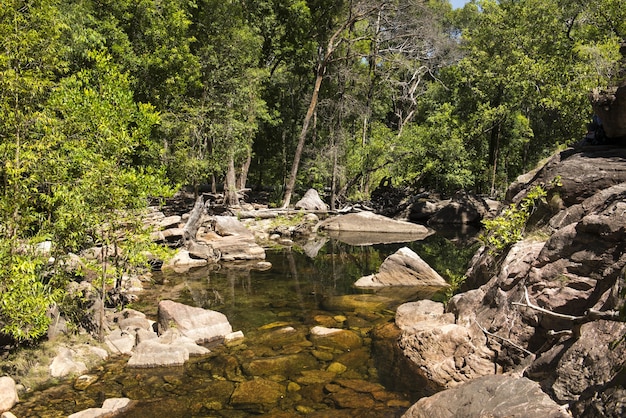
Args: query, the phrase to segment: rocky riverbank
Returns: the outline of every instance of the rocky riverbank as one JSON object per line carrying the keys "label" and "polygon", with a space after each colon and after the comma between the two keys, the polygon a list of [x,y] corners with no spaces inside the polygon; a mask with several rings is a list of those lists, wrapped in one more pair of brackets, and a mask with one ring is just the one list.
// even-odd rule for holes
{"label": "rocky riverbank", "polygon": [[540,185],[548,191],[547,199],[531,217],[526,229],[526,238],[497,255],[483,247],[476,255],[467,273],[464,292],[453,297],[446,306],[423,302],[399,308],[396,317],[399,339],[397,357],[408,360],[412,383],[425,388],[422,395],[437,394],[421,400],[406,413],[405,417],[513,416],[526,417],[622,417],[626,412],[625,366],[626,362],[626,327],[619,314],[624,305],[624,287],[626,259],[626,148],[590,147],[561,151],[539,169],[519,179],[508,191],[510,202],[519,203],[533,186]]}

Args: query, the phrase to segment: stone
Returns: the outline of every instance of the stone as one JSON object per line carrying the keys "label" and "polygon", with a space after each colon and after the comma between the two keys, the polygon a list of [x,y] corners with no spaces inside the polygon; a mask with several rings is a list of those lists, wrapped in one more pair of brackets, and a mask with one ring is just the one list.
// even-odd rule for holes
{"label": "stone", "polygon": [[316,189],[309,189],[301,199],[293,206],[297,210],[301,209],[315,211],[325,212],[328,210],[328,206],[323,202],[318,193]]}
{"label": "stone", "polygon": [[349,295],[333,296],[327,297],[322,300],[322,305],[324,309],[331,311],[337,311],[341,312],[352,311],[356,311],[379,312],[388,308],[395,301],[391,298],[372,294],[358,294],[356,295]]}
{"label": "stone", "polygon": [[76,378],[73,385],[74,389],[79,390],[85,390],[99,379],[98,375],[85,374],[87,375],[82,375]]}
{"label": "stone", "polygon": [[176,228],[180,227],[181,222],[183,218],[179,215],[173,215],[171,216],[165,217],[160,220],[157,225],[160,229],[164,229]]}
{"label": "stone", "polygon": [[223,237],[228,236],[243,236],[252,237],[253,235],[252,231],[245,227],[245,225],[239,221],[237,217],[233,216],[213,216],[213,225],[214,229],[219,235]]}
{"label": "stone", "polygon": [[117,354],[131,354],[136,342],[136,338],[134,334],[129,332],[116,329],[109,334],[105,338],[105,343],[112,353]]}
{"label": "stone", "polygon": [[205,266],[208,264],[207,259],[192,258],[189,251],[183,249],[179,249],[175,255],[169,260],[163,264],[161,269],[164,271],[173,271],[177,273],[184,273],[190,270],[190,269]]}
{"label": "stone", "polygon": [[539,384],[526,378],[498,375],[492,375],[479,378],[420,400],[416,403],[404,414],[402,418],[445,418],[468,417],[507,417],[530,418],[562,418],[571,417],[558,404],[550,399],[547,394],[541,391]]}
{"label": "stone", "polygon": [[233,235],[223,237],[217,240],[211,241],[211,246],[214,252],[220,255],[219,259],[223,261],[248,260],[263,260],[266,256],[265,250],[255,242],[253,235]]}
{"label": "stone", "polygon": [[12,378],[7,376],[2,376],[4,377],[0,377],[0,413],[10,410],[19,400],[19,399],[15,382]]}
{"label": "stone", "polygon": [[173,327],[177,328],[184,336],[188,337],[197,343],[205,343],[221,339],[233,332],[232,327],[225,315],[220,312],[189,306],[169,300],[161,300],[158,306],[158,323],[159,335]]}
{"label": "stone", "polygon": [[288,376],[299,371],[312,369],[317,366],[317,362],[314,357],[308,354],[301,353],[299,354],[294,354],[269,357],[264,357],[255,359],[250,362],[243,365],[244,372],[251,376],[264,376],[279,375]]}
{"label": "stone", "polygon": [[444,287],[448,286],[447,282],[434,270],[413,251],[407,247],[403,247],[396,252],[385,259],[376,274],[362,277],[354,284],[355,287],[364,288],[373,288],[387,286],[421,286]]}
{"label": "stone", "polygon": [[276,382],[265,379],[257,379],[243,382],[237,385],[231,397],[230,402],[234,407],[248,410],[252,412],[259,413],[267,412],[279,402],[286,394],[286,390],[284,386]]}
{"label": "stone", "polygon": [[356,232],[379,232],[387,234],[398,233],[407,235],[424,236],[428,235],[432,232],[423,225],[415,224],[403,221],[399,221],[369,212],[357,212],[328,218],[320,224],[319,228],[324,230],[331,231]]}
{"label": "stone", "polygon": [[319,326],[314,326],[310,332],[310,340],[318,347],[326,347],[342,351],[348,351],[362,346],[363,342],[360,336],[349,330],[334,328],[330,328]]}
{"label": "stone", "polygon": [[71,374],[80,374],[87,371],[87,367],[84,362],[76,360],[75,357],[76,352],[66,347],[59,347],[57,355],[53,360],[49,367],[50,375],[53,377],[58,378],[65,377]]}
{"label": "stone", "polygon": [[111,398],[105,400],[101,408],[92,408],[69,415],[68,418],[102,418],[114,416],[130,409],[136,404],[136,401],[132,401],[127,398]]}
{"label": "stone", "polygon": [[438,318],[433,321],[423,321],[410,332],[403,332],[399,342],[405,356],[414,363],[419,371],[415,378],[416,382],[422,380],[423,384],[428,385],[435,391],[453,387],[470,380],[481,376],[493,374],[499,370],[495,360],[495,353],[488,348],[485,336],[466,327],[450,323],[442,325]]}
{"label": "stone", "polygon": [[172,228],[166,229],[162,231],[156,231],[151,233],[150,237],[153,242],[160,243],[175,244],[180,242],[183,240],[184,232],[183,228]]}
{"label": "stone", "polygon": [[198,345],[191,339],[182,335],[178,329],[169,329],[156,339],[148,339],[139,343],[135,348],[132,355],[127,364],[130,367],[145,368],[175,366],[180,366],[189,360],[190,355],[203,355],[211,352],[206,348]]}
{"label": "stone", "polygon": [[398,327],[404,331],[411,332],[416,332],[421,329],[425,329],[455,323],[455,318],[453,314],[445,314],[443,303],[427,300],[422,300],[415,302],[411,302],[405,303],[399,306],[396,311],[395,322]]}

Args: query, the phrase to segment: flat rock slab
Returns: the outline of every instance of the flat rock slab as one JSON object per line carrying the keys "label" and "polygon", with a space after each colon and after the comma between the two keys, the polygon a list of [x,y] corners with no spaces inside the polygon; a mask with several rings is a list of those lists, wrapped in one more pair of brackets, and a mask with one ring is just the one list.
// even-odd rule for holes
{"label": "flat rock slab", "polygon": [[329,218],[320,224],[320,229],[331,231],[356,232],[370,232],[410,234],[420,236],[426,235],[432,232],[425,226],[403,221],[399,221],[380,215],[369,212],[360,212],[358,213],[352,213]]}
{"label": "flat rock slab", "polygon": [[448,418],[481,417],[556,418],[570,417],[570,415],[564,412],[558,404],[549,398],[547,394],[541,391],[539,384],[526,378],[518,378],[510,376],[493,375],[478,378],[452,389],[445,390],[427,398],[422,398],[404,414],[402,418]]}
{"label": "flat rock slab", "polygon": [[178,329],[184,336],[188,337],[197,343],[205,343],[224,338],[228,334],[232,333],[232,327],[225,315],[219,312],[196,307],[189,306],[169,300],[162,300],[158,306],[158,324],[159,334],[162,334],[169,329],[173,327]]}

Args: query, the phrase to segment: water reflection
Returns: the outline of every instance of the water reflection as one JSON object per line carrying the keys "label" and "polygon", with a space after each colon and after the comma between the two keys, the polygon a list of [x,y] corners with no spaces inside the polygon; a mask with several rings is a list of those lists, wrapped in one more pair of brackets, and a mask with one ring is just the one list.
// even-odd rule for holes
{"label": "water reflection", "polygon": [[[99,379],[85,390],[75,390],[69,382],[27,397],[13,412],[18,416],[62,417],[81,410],[100,406],[104,398],[129,397],[137,402],[135,407],[120,416],[133,417],[157,416],[188,417],[306,416],[313,417],[397,417],[404,412],[412,400],[405,393],[388,390],[378,382],[388,380],[372,357],[370,330],[392,321],[395,306],[408,300],[433,296],[425,289],[405,289],[374,293],[355,289],[352,285],[358,278],[375,272],[386,257],[406,244],[444,277],[448,274],[462,274],[473,250],[458,246],[438,234],[423,241],[369,246],[351,246],[333,239],[318,248],[314,258],[308,252],[292,249],[268,251],[271,270],[258,271],[255,263],[232,263],[195,270],[186,274],[155,277],[155,284],[143,294],[140,303],[132,306],[155,319],[158,300],[172,299],[186,304],[221,311],[228,317],[234,330],[242,330],[247,337],[242,343],[230,347],[214,346],[209,356],[194,359],[181,368],[145,369],[125,368],[125,358],[112,362],[93,372]],[[326,336],[312,333],[313,327],[341,329],[342,333]]]}

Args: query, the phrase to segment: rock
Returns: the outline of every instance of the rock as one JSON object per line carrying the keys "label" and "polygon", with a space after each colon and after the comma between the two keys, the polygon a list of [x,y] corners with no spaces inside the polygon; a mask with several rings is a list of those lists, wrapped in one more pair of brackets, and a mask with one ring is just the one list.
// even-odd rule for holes
{"label": "rock", "polygon": [[131,354],[136,342],[136,336],[131,332],[124,331],[117,329],[108,334],[105,338],[105,343],[112,353],[117,354]]}
{"label": "rock", "polygon": [[285,387],[278,383],[265,379],[256,379],[238,384],[231,396],[230,403],[236,408],[240,408],[248,410],[255,413],[260,413],[267,412],[273,407],[285,396],[286,392]]}
{"label": "rock", "polygon": [[244,372],[251,376],[262,376],[281,375],[287,377],[299,371],[313,369],[317,366],[317,362],[314,357],[308,354],[300,353],[298,354],[293,354],[269,357],[255,359],[250,362],[243,365]]}
{"label": "rock", "polygon": [[101,418],[116,416],[132,408],[136,403],[136,401],[132,401],[127,398],[111,398],[105,400],[101,408],[92,408],[69,415],[68,418]]}
{"label": "rock", "polygon": [[234,235],[252,237],[253,233],[240,222],[237,217],[233,216],[213,216],[213,227],[215,231],[222,237],[229,236],[236,236]]}
{"label": "rock", "polygon": [[227,236],[210,243],[214,251],[220,254],[220,260],[224,261],[247,260],[262,260],[266,258],[265,250],[256,243],[254,237],[251,235],[247,236],[243,235],[235,235],[231,236]]}
{"label": "rock", "polygon": [[183,273],[193,268],[200,267],[207,265],[208,263],[206,259],[192,258],[189,251],[183,249],[179,249],[175,256],[167,262],[163,264],[162,269],[164,271],[173,271],[177,273]]}
{"label": "rock", "polygon": [[172,228],[179,228],[182,220],[182,217],[179,215],[173,215],[171,216],[165,217],[159,220],[157,225],[160,229],[164,230]]}
{"label": "rock", "polygon": [[310,340],[318,347],[326,347],[337,350],[344,351],[348,351],[362,346],[362,339],[355,333],[349,330],[334,328],[330,328],[319,326],[314,326],[310,332]]}
{"label": "rock", "polygon": [[545,394],[537,383],[525,378],[519,378],[508,376],[494,375],[482,377],[436,394],[430,397],[421,399],[416,403],[404,414],[402,418],[445,418],[478,417],[507,417],[530,418],[565,418],[571,416]]}
{"label": "rock", "polygon": [[19,400],[19,399],[15,382],[12,378],[7,376],[2,376],[4,377],[0,377],[0,413],[10,410]]}
{"label": "rock", "polygon": [[348,311],[357,311],[378,312],[388,308],[395,300],[391,298],[372,294],[358,294],[356,295],[346,295],[325,297],[322,301],[322,305],[324,309],[331,311],[345,312]]}
{"label": "rock", "polygon": [[197,345],[192,339],[182,336],[178,330],[174,329],[170,329],[157,339],[150,339],[140,342],[136,347],[132,355],[127,364],[130,367],[144,368],[159,367],[180,366],[189,360],[190,355],[202,355],[210,352],[207,348]]}
{"label": "rock", "polygon": [[99,375],[95,375],[85,374],[87,375],[82,375],[76,378],[73,385],[74,389],[79,390],[81,391],[86,389],[94,383],[99,379]]}
{"label": "rock", "polygon": [[66,347],[59,347],[57,355],[53,360],[49,367],[50,375],[53,377],[58,378],[65,377],[71,374],[80,374],[87,371],[87,367],[83,361],[75,360],[76,352]]}
{"label": "rock", "polygon": [[331,231],[354,232],[378,232],[388,234],[403,234],[407,236],[425,237],[433,232],[421,225],[403,221],[399,221],[369,212],[360,212],[331,217],[322,222],[319,227],[324,230]]}
{"label": "rock", "polygon": [[328,210],[327,205],[323,202],[318,193],[316,189],[309,189],[302,198],[294,206],[296,210],[301,209],[307,210],[324,212]]}
{"label": "rock", "polygon": [[161,300],[158,306],[158,324],[159,334],[162,334],[169,329],[173,327],[177,328],[183,335],[190,338],[197,343],[204,343],[222,339],[233,331],[232,328],[225,315],[219,312],[189,306],[169,300]]}
{"label": "rock", "polygon": [[447,287],[448,285],[446,281],[414,252],[407,247],[403,247],[393,254],[386,258],[380,267],[378,273],[360,278],[353,286],[363,288],[389,286],[422,286]]}
{"label": "rock", "polygon": [[429,309],[429,305],[419,305],[417,311],[421,313],[415,317],[423,317],[421,321],[404,325],[405,330],[402,334],[399,344],[407,358],[417,366],[418,374],[415,379],[434,392],[456,386],[461,383],[485,375],[493,374],[499,370],[495,362],[495,353],[488,348],[486,339],[481,331],[452,323],[454,317],[446,314],[438,315]]}
{"label": "rock", "polygon": [[445,314],[443,303],[427,300],[419,300],[421,301],[405,303],[399,306],[396,311],[395,323],[401,330],[409,332],[416,332],[420,329],[426,329],[429,327],[436,327],[448,324],[455,324],[455,318],[453,314]]}
{"label": "rock", "polygon": [[184,228],[174,227],[176,228],[171,228],[160,231],[156,231],[151,233],[150,237],[153,242],[159,243],[176,244],[182,241],[184,234]]}

